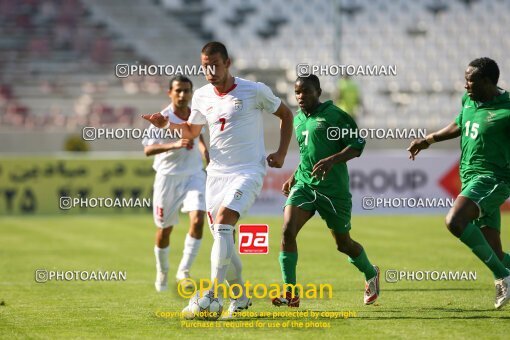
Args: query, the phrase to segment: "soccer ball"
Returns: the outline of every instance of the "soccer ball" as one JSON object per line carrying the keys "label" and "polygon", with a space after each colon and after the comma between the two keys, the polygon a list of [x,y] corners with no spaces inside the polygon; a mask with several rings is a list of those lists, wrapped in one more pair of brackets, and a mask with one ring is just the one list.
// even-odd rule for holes
{"label": "soccer ball", "polygon": [[212,321],[217,320],[221,316],[223,309],[223,304],[221,299],[214,297],[212,291],[203,292],[197,291],[191,298],[187,307],[183,310],[183,314],[187,319],[193,318],[201,320],[205,320]]}

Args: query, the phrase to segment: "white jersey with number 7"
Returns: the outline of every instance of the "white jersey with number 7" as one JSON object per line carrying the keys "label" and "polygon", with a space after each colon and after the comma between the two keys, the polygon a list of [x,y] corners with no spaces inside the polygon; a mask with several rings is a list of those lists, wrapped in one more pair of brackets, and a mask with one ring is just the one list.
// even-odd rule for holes
{"label": "white jersey with number 7", "polygon": [[192,101],[191,115],[187,121],[192,124],[201,125],[208,124],[210,136],[210,163],[207,169],[208,174],[214,176],[228,174],[245,174],[258,173],[265,174],[266,169],[265,162],[265,152],[262,110],[273,114],[279,107],[282,101],[272,93],[271,89],[262,83],[250,81],[236,77],[233,86],[224,93],[219,93],[213,85],[208,84],[195,91]]}

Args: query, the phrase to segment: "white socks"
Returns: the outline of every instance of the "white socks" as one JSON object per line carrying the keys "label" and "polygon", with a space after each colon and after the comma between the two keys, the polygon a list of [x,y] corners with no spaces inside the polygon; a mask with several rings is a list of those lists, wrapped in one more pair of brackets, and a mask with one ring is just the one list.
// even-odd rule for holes
{"label": "white socks", "polygon": [[211,280],[214,284],[215,280],[219,284],[225,282],[227,271],[231,262],[231,259],[234,252],[234,245],[233,234],[234,228],[232,225],[222,224],[213,224],[213,234],[214,240],[211,252]]}
{"label": "white socks", "polygon": [[[214,284],[214,279],[219,283],[223,283],[226,279],[229,286],[236,285],[233,289],[234,294],[244,300],[246,298],[246,294],[242,277],[242,265],[240,257],[235,248],[233,236],[234,228],[232,225],[220,224],[213,224],[213,234],[214,240],[211,252],[211,280]],[[189,270],[198,253],[202,240],[196,239],[187,234],[184,245],[183,256],[179,266],[178,272],[185,272]],[[156,265],[157,271],[167,273],[169,269],[169,256],[170,246],[162,249],[155,246],[154,251],[156,259]],[[237,285],[242,286],[242,291],[240,292]]]}
{"label": "white socks", "polygon": [[191,266],[194,260],[198,253],[201,243],[202,239],[196,239],[191,236],[187,233],[184,245],[183,256],[180,263],[178,268],[178,272],[189,272]]}
{"label": "white socks", "polygon": [[165,248],[159,248],[156,246],[154,246],[154,251],[156,260],[156,264],[157,272],[160,272],[167,273],[169,269],[169,254],[170,246],[169,246]]}
{"label": "white socks", "polygon": [[[229,286],[233,286],[232,289],[232,293],[237,297],[238,295],[241,300],[246,299],[246,291],[244,286],[244,282],[242,278],[242,264],[238,252],[234,249],[231,259],[231,263],[228,269],[226,279]],[[241,289],[240,288],[236,285],[240,285]]]}

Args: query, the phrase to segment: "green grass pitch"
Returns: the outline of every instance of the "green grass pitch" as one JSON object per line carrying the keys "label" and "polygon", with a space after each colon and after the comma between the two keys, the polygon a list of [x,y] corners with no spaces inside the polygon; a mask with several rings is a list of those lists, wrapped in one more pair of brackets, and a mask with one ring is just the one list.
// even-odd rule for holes
{"label": "green grass pitch", "polygon": [[[246,318],[242,321],[258,321],[264,328],[230,328],[236,324],[229,321],[218,321],[221,326],[214,328],[189,328],[182,325],[180,319],[156,317],[156,312],[181,310],[188,302],[176,294],[174,285],[167,293],[156,293],[153,286],[155,267],[153,251],[154,229],[151,215],[129,215],[18,217],[0,217],[0,338],[203,338],[259,339],[342,338],[473,338],[508,339],[510,335],[510,306],[497,312],[493,307],[494,291],[492,275],[468,249],[446,231],[442,216],[354,216],[352,236],[364,246],[372,262],[380,266],[382,271],[381,296],[375,306],[363,306],[363,276],[335,248],[333,240],[320,218],[314,218],[303,229],[298,238],[299,253],[298,281],[302,283],[330,283],[334,289],[332,299],[317,300],[303,299],[299,311],[352,311],[357,317],[334,319],[321,318],[316,321],[329,324],[329,328],[272,328],[268,326],[294,320],[288,317],[274,319],[267,317]],[[270,224],[270,253],[266,255],[243,255],[244,278],[254,283],[281,283],[278,257],[282,217],[251,216],[241,222]],[[46,283],[35,283],[34,273],[37,269],[60,270],[106,270],[127,272],[127,280],[114,282],[51,281]],[[414,270],[477,271],[477,281],[423,281],[388,283],[384,281],[384,272],[389,269]],[[203,245],[191,273],[194,278],[209,278],[211,234],[205,229]],[[172,234],[170,255],[172,278],[180,258],[188,221],[183,218]],[[290,311],[271,306],[269,299],[258,299],[250,310],[255,312]],[[508,232],[509,215],[503,217],[503,246],[510,251]],[[304,323],[311,320],[295,319]]]}

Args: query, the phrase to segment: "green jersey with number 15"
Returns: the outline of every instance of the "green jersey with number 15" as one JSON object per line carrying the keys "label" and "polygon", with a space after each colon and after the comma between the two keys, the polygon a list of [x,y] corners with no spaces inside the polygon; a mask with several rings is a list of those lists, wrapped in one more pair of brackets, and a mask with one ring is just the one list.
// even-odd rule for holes
{"label": "green jersey with number 15", "polygon": [[461,130],[461,152],[460,173],[461,179],[463,184],[477,176],[482,175],[486,175],[510,183],[510,100],[508,92],[503,91],[500,95],[496,96],[493,100],[486,102],[477,102],[472,100],[466,93],[462,99],[462,108],[455,121]]}

